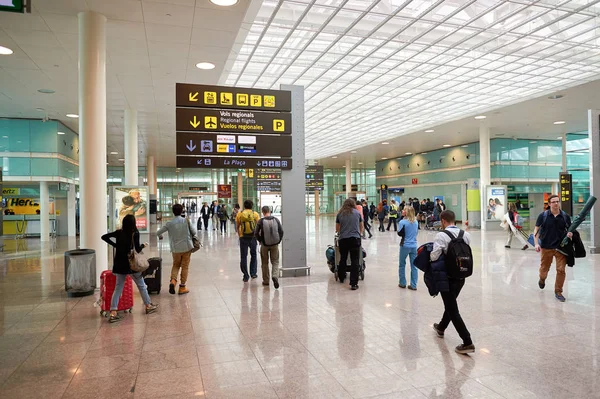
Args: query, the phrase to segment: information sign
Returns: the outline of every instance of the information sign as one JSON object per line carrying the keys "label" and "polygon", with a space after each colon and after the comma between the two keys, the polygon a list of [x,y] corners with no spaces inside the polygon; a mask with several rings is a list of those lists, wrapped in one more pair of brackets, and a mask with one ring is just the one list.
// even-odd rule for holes
{"label": "information sign", "polygon": [[560,191],[561,209],[569,215],[572,215],[573,211],[572,198],[572,175],[568,173],[560,173]]}
{"label": "information sign", "polygon": [[217,155],[225,152],[233,154],[259,156],[271,156],[292,157],[292,145],[291,136],[240,135],[236,134],[221,134],[217,135],[209,133],[178,132],[176,135],[176,147],[177,155]]}
{"label": "information sign", "polygon": [[248,168],[265,167],[286,170],[292,170],[292,158],[283,158],[279,159],[259,157],[254,158],[244,157],[234,157],[230,156],[226,157],[215,156],[209,157],[201,157],[177,156],[176,165],[179,168],[222,168],[231,169]]}
{"label": "information sign", "polygon": [[324,187],[324,167],[319,165],[313,165],[311,166],[306,166],[305,171],[305,183],[306,191],[312,192],[315,190],[322,190]]}
{"label": "information sign", "polygon": [[[351,191],[353,192],[357,192],[358,190],[358,185],[356,184],[352,184],[351,187]],[[346,191],[346,185],[344,184],[342,188],[342,191]]]}
{"label": "information sign", "polygon": [[241,88],[176,83],[176,106],[181,107],[235,109],[242,109],[272,111],[291,112],[291,93],[288,91]]}
{"label": "information sign", "polygon": [[251,110],[220,110],[176,108],[176,131],[226,132],[264,134],[291,134],[291,113],[259,112]]}
{"label": "information sign", "polygon": [[281,171],[277,169],[257,169],[255,174],[256,180],[256,185],[257,191],[262,192],[281,192]]}
{"label": "information sign", "polygon": [[218,194],[218,198],[232,198],[232,186],[227,184],[218,184],[217,187]]}
{"label": "information sign", "polygon": [[208,191],[208,187],[204,186],[196,186],[192,187],[189,187],[189,191]]}

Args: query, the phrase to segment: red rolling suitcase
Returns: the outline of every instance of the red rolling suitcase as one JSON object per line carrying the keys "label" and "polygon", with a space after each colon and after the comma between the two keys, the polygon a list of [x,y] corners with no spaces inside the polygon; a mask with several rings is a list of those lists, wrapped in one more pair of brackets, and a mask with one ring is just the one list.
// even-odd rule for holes
{"label": "red rolling suitcase", "polygon": [[[110,305],[112,297],[116,284],[116,277],[109,269],[102,272],[100,279],[101,280],[100,295],[100,302],[101,310],[100,314],[103,316],[107,316],[110,312]],[[131,313],[134,301],[133,298],[133,282],[130,276],[127,276],[121,297],[118,304],[118,311],[128,311]]]}

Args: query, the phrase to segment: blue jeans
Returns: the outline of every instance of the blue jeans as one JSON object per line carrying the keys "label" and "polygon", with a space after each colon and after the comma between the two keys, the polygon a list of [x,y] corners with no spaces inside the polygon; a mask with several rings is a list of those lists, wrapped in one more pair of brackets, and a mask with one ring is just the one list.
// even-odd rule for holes
{"label": "blue jeans", "polygon": [[413,288],[417,288],[418,274],[418,268],[414,265],[414,261],[417,255],[417,248],[411,248],[400,246],[400,250],[399,275],[399,281],[400,285],[406,286],[405,267],[406,269],[406,257],[408,256],[410,260],[411,272],[411,278],[410,284]]}
{"label": "blue jeans", "polygon": [[257,240],[254,238],[244,237],[240,237],[240,253],[241,259],[240,264],[240,268],[243,274],[244,278],[249,278],[247,256],[248,258],[248,249],[250,249],[250,276],[257,276]]}
{"label": "blue jeans", "polygon": [[[112,296],[111,303],[111,311],[118,309],[118,305],[125,283],[126,279],[128,275],[124,274],[115,274],[116,278],[116,284],[115,289]],[[147,286],[142,276],[141,272],[129,274],[137,286],[142,297],[142,299],[145,305],[149,305],[151,302],[147,289]]]}

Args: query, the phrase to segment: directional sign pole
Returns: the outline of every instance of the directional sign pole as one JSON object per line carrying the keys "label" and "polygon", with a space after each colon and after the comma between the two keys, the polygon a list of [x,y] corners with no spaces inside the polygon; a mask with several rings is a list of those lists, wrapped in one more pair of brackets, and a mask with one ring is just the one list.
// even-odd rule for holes
{"label": "directional sign pole", "polygon": [[306,251],[306,216],[304,211],[305,207],[305,128],[304,105],[304,90],[303,86],[282,85],[281,90],[291,90],[292,102],[292,170],[282,171],[281,189],[282,197],[282,221],[284,226],[294,226],[285,230],[282,248],[282,277],[303,276],[310,274],[310,268],[307,264]]}

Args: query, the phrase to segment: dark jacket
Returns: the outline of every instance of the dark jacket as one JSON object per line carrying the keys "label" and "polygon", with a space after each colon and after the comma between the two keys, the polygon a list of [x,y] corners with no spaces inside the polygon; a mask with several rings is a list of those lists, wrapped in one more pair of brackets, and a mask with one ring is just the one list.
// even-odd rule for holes
{"label": "dark jacket", "polygon": [[209,218],[211,215],[210,207],[208,206],[202,206],[201,210],[200,212],[203,218]]}
{"label": "dark jacket", "polygon": [[418,248],[417,252],[418,254],[414,261],[415,266],[419,269],[424,272],[423,279],[431,296],[436,296],[441,292],[449,292],[449,280],[447,275],[444,255],[442,254],[439,259],[433,262],[430,261],[430,254],[433,249],[433,243],[429,242]]}
{"label": "dark jacket", "polygon": [[369,208],[367,206],[363,206],[363,219],[365,223],[368,222],[369,218]]}
{"label": "dark jacket", "polygon": [[567,265],[571,267],[575,265],[575,258],[582,258],[586,257],[586,252],[585,247],[581,239],[579,232],[576,229],[573,233],[573,236],[565,246],[558,246],[557,251],[561,253],[567,257]]}
{"label": "dark jacket", "polygon": [[[134,273],[130,268],[128,256],[132,246],[132,236],[129,234],[124,234],[121,229],[106,234],[101,237],[103,241],[104,241],[115,248],[112,272],[115,274],[130,274]],[[140,253],[144,247],[144,245],[140,245],[139,238],[139,231],[136,231],[133,235],[133,241],[136,252]],[[115,241],[111,240],[113,237]]]}

